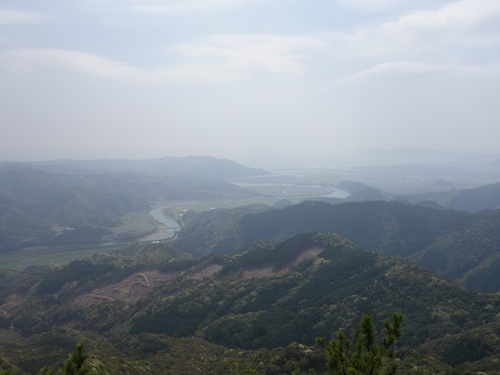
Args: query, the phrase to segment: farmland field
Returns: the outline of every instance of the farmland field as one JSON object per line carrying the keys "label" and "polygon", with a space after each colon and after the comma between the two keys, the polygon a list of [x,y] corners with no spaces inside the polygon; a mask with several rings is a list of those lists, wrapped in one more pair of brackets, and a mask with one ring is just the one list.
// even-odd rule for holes
{"label": "farmland field", "polygon": [[0,254],[0,268],[22,268],[33,265],[43,265],[53,267],[61,265],[75,259],[79,259],[97,253],[110,251],[121,246],[123,244],[102,244],[103,245],[67,246],[45,247],[40,247],[28,248],[6,253]]}

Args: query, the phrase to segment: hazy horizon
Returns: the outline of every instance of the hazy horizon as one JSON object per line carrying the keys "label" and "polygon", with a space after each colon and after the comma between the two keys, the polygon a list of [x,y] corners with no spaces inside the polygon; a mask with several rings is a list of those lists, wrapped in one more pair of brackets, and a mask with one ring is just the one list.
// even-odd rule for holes
{"label": "hazy horizon", "polygon": [[[498,170],[500,159],[500,154],[473,153],[469,152],[432,150],[428,149],[414,149],[410,148],[386,149],[373,148],[371,149],[358,150],[343,158],[343,164],[339,164],[338,160],[327,164],[319,165],[299,164],[279,165],[273,164],[273,160],[268,160],[262,165],[247,164],[237,160],[226,158],[218,158],[227,160],[252,168],[268,170],[269,171],[311,169],[337,169],[363,167],[403,166],[434,165],[447,169],[447,167],[454,168],[459,164],[463,166],[464,170],[468,168],[474,168],[480,165],[493,167]],[[78,159],[74,158],[54,159],[20,160],[0,160],[0,163],[38,163],[38,162],[54,164],[72,161],[82,162],[105,161],[147,161],[158,160],[166,158],[178,158],[201,157],[217,158],[211,155],[196,155],[179,156],[165,155],[160,157],[146,158],[94,158]]]}
{"label": "hazy horizon", "polygon": [[2,113],[2,136],[0,142],[0,160],[25,161],[53,160],[142,159],[204,155],[227,159],[256,168],[335,167],[352,164],[362,149],[396,150],[402,148],[499,155],[500,83],[500,2],[493,0],[321,0],[311,3],[295,0],[86,0],[78,2],[4,0],[0,6],[0,106]]}

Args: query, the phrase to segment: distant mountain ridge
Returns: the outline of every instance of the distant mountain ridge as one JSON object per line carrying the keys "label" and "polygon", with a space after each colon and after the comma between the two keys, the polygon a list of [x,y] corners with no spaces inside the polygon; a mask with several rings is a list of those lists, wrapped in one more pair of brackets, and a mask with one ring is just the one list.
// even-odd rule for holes
{"label": "distant mountain ridge", "polygon": [[368,185],[358,182],[348,180],[336,185],[337,188],[344,190],[351,194],[344,200],[349,201],[362,201],[385,200],[390,200],[392,196],[380,189],[372,187]]}
{"label": "distant mountain ridge", "polygon": [[14,164],[3,164],[0,168],[0,251],[13,250],[24,247],[60,244],[96,243],[113,234],[111,230],[121,224],[123,216],[130,213],[147,210],[153,201],[190,200],[200,200],[233,197],[248,197],[256,194],[220,179],[209,179],[198,176],[160,176],[111,173],[76,173],[66,174],[49,172],[20,164]]}
{"label": "distant mountain ridge", "polygon": [[417,204],[423,203],[427,205],[438,205],[442,207],[470,212],[477,212],[485,210],[494,210],[500,208],[500,183],[494,183],[478,187],[458,190],[453,190],[406,195],[391,194],[382,190],[359,182],[351,181],[345,181],[335,186],[338,188],[352,193],[345,201],[370,201],[383,200],[387,201],[392,200],[405,200]]}
{"label": "distant mountain ridge", "polygon": [[59,160],[39,162],[32,162],[27,164],[37,168],[43,168],[55,172],[60,171],[67,173],[82,171],[94,173],[110,172],[119,173],[136,173],[163,176],[195,176],[214,179],[225,179],[249,177],[263,175],[268,175],[271,173],[261,169],[250,168],[229,160],[206,156],[190,156],[186,157],[166,157],[154,159],[142,160],[109,159],[95,160]]}
{"label": "distant mountain ridge", "polygon": [[[455,279],[472,288],[477,288],[469,275],[480,266],[485,273],[490,267],[497,267],[496,263],[491,261],[500,257],[500,211],[473,214],[471,213],[411,204],[403,201],[390,201],[354,202],[333,205],[321,202],[308,201],[297,205],[238,216],[230,227],[218,224],[227,218],[230,213],[221,212],[221,221],[214,216],[204,222],[201,218],[193,226],[188,220],[175,243],[179,249],[199,255],[199,251],[225,253],[236,252],[256,241],[284,239],[297,233],[306,232],[338,233],[363,248],[389,255],[397,255],[411,259],[416,264],[445,277]],[[490,271],[491,278],[485,291],[500,291],[500,278]]]}
{"label": "distant mountain ridge", "polygon": [[494,154],[473,152],[429,149],[423,148],[408,148],[403,147],[399,148],[389,149],[374,148],[358,150],[356,155],[363,158],[363,162],[382,165],[394,164],[392,165],[402,164],[437,163],[441,162],[462,163],[478,162],[489,163],[493,160],[498,158],[498,154]]}
{"label": "distant mountain ridge", "polygon": [[500,183],[496,183],[469,189],[465,189],[451,193],[434,194],[433,199],[438,201],[442,205],[447,208],[451,208],[464,211],[473,212],[478,212],[483,210],[500,209]]}

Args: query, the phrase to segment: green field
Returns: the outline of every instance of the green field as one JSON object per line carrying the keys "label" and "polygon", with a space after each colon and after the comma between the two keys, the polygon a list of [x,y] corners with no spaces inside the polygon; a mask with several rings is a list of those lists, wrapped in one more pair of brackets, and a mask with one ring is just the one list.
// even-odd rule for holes
{"label": "green field", "polygon": [[[236,200],[221,200],[199,201],[173,202],[166,202],[165,205],[167,208],[163,210],[165,215],[174,217],[186,211],[205,211],[219,208],[230,209],[250,205],[258,204],[273,205],[282,198],[270,197],[255,197],[257,198],[252,198]],[[293,203],[298,200],[292,199],[290,201]]]}
{"label": "green field", "polygon": [[114,229],[114,232],[119,235],[126,234],[137,234],[138,236],[145,235],[154,231],[158,230],[158,224],[151,215],[147,212],[134,212],[122,218],[122,225]]}
{"label": "green field", "polygon": [[[0,254],[0,268],[22,268],[34,265],[55,267],[76,259],[80,259],[96,253],[106,252],[124,246],[120,243],[105,244],[44,247],[28,248],[6,253]],[[225,200],[203,201],[173,202],[159,202],[159,205],[165,205],[164,213],[170,217],[180,218],[185,211],[203,211],[218,208],[222,208],[229,209],[252,204],[266,204],[271,205],[275,203],[278,199],[274,197],[259,197],[242,200]],[[148,212],[136,212],[130,214],[123,218],[123,224],[113,230],[117,236],[128,235],[141,237],[158,230],[159,225]]]}
{"label": "green field", "polygon": [[[40,247],[28,248],[0,254],[0,268],[22,268],[33,265],[45,265],[53,267],[63,264],[76,259],[80,259],[91,255],[95,253],[106,252],[123,246],[123,243],[111,243],[107,244],[81,245]],[[123,224],[113,230],[117,236],[129,235],[133,237],[141,237],[157,230],[158,226],[156,222],[148,212],[136,212],[130,214],[123,218]],[[109,242],[113,242],[112,237]]]}
{"label": "green field", "polygon": [[80,259],[93,254],[110,251],[119,247],[121,244],[102,244],[104,245],[82,246],[41,247],[23,249],[12,252],[0,254],[0,268],[22,268],[33,265],[46,265],[51,267],[55,267],[76,259]]}

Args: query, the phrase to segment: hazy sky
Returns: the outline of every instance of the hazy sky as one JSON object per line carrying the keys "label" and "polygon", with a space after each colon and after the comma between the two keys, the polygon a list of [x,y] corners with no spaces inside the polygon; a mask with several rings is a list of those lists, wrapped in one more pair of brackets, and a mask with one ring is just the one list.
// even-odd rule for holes
{"label": "hazy sky", "polygon": [[371,148],[424,147],[422,148],[500,153],[500,0],[42,0],[1,0],[0,5],[0,160],[28,160],[122,158],[151,158],[167,156],[209,155],[233,160],[253,167],[318,166],[341,165],[352,150]]}

